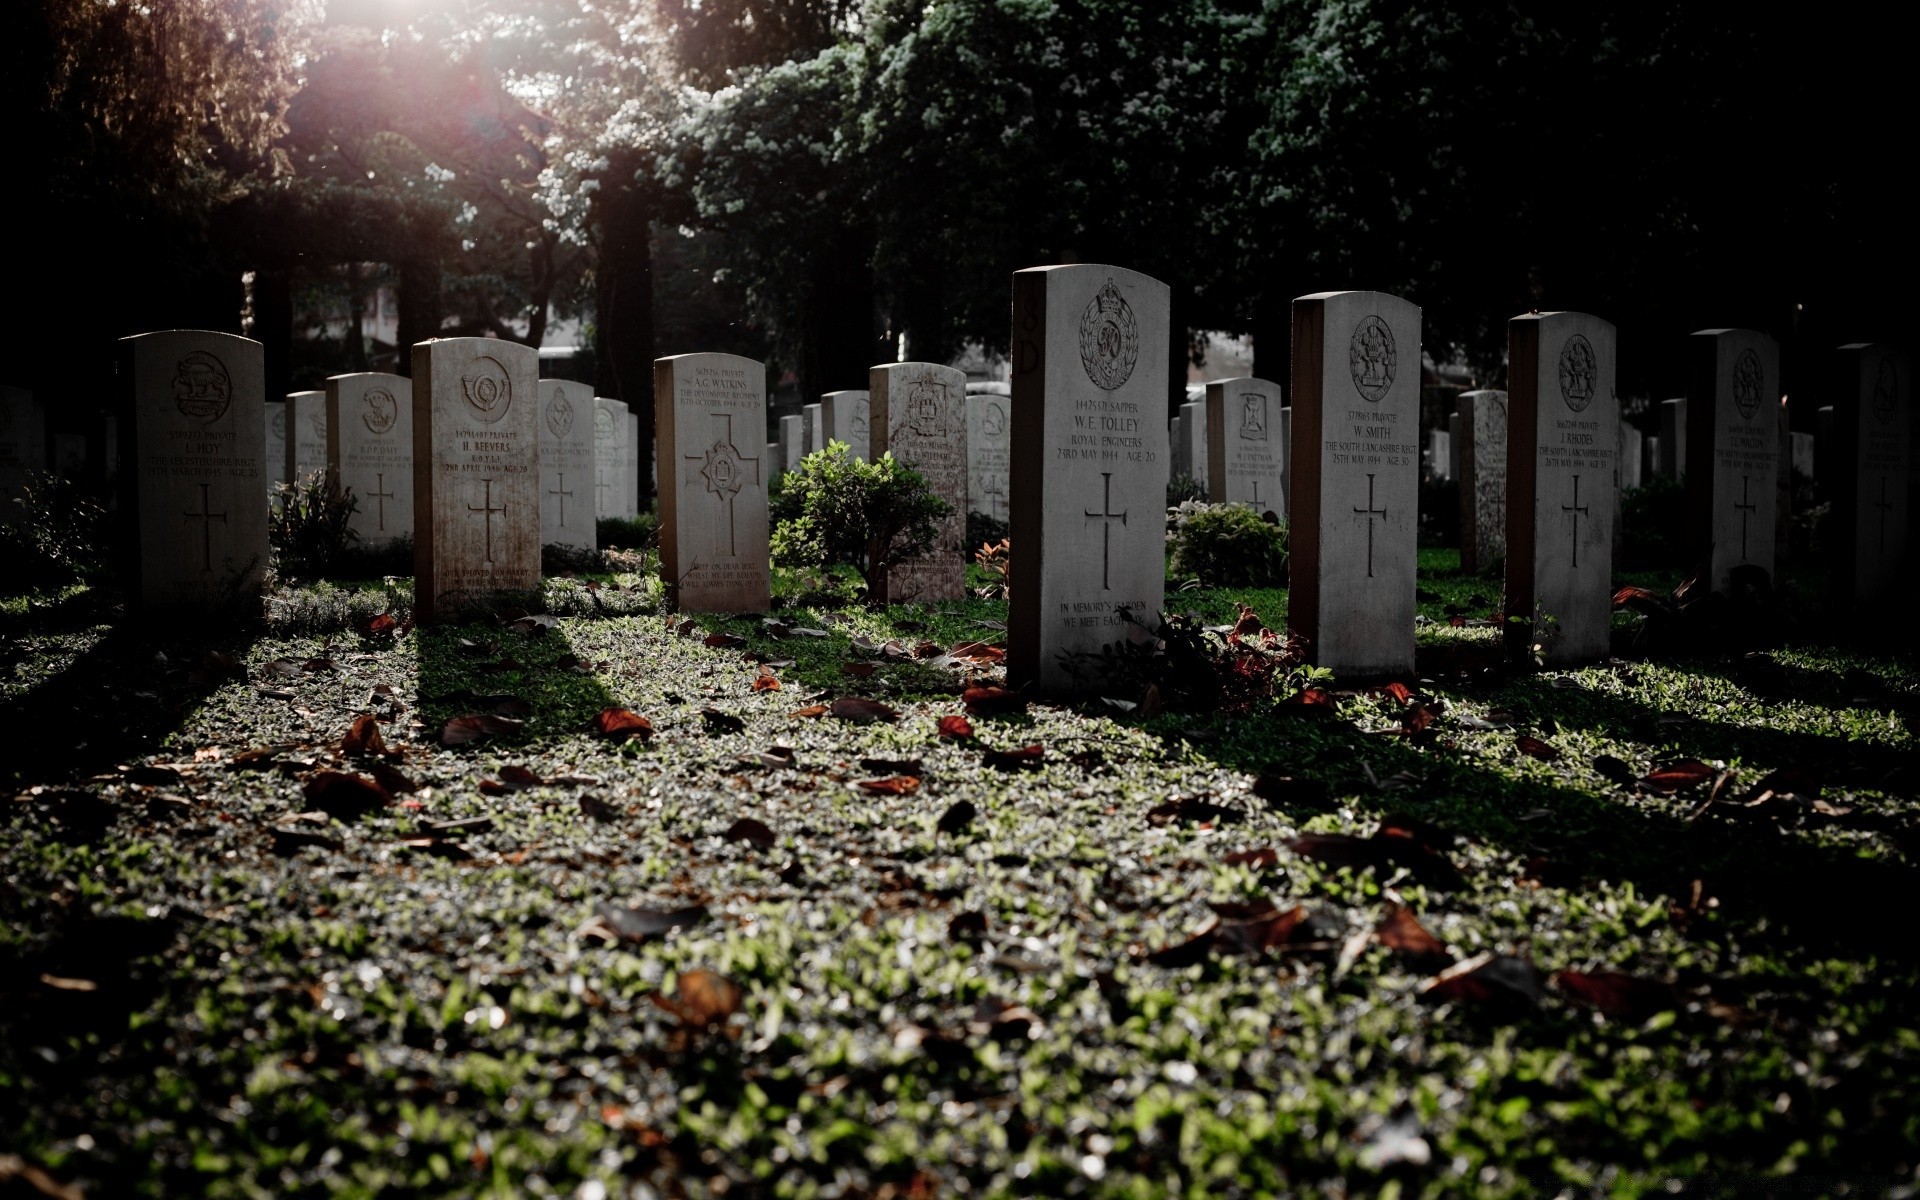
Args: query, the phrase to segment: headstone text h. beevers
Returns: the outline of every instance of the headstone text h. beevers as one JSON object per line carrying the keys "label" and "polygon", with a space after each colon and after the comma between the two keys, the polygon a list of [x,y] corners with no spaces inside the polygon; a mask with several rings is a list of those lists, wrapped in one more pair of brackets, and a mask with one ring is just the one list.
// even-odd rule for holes
{"label": "headstone text h. beevers", "polygon": [[358,502],[349,523],[364,545],[378,545],[413,533],[413,407],[410,381],[398,375],[368,372],[329,377],[325,393],[327,463],[343,489],[350,489]]}
{"label": "headstone text h. beevers", "polygon": [[1283,518],[1286,514],[1286,446],[1281,426],[1282,390],[1279,384],[1249,376],[1208,382],[1206,389],[1204,430],[1207,442],[1207,463],[1204,475],[1211,503],[1240,502],[1261,513],[1272,512]]}
{"label": "headstone text h. beevers", "polygon": [[654,366],[655,422],[659,480],[661,566],[670,601],[682,612],[761,612],[770,608],[769,481],[772,466],[763,451],[766,414],[765,366],[759,362],[731,354],[697,353],[657,359]]}
{"label": "headstone text h. beevers", "polygon": [[1293,306],[1292,510],[1289,626],[1307,640],[1310,661],[1346,677],[1378,677],[1405,673],[1413,669],[1417,510],[1419,471],[1420,309],[1412,303],[1382,292],[1349,291],[1314,294],[1297,299]]}
{"label": "headstone text h. beevers", "polygon": [[912,362],[877,365],[869,370],[872,449],[876,458],[889,454],[919,472],[951,511],[938,523],[934,546],[924,554],[881,571],[881,601],[891,603],[963,599],[965,595],[965,560],[961,551],[968,505],[968,462],[965,372],[937,364]]}
{"label": "headstone text h. beevers", "polygon": [[537,588],[540,576],[540,479],[538,449],[537,350],[501,339],[452,338],[417,343],[412,349],[412,397],[416,446],[414,460],[416,617],[435,620]]}
{"label": "headstone text h. beevers", "polygon": [[1766,334],[1746,329],[1709,329],[1690,337],[1684,469],[1688,512],[1689,562],[1708,567],[1707,586],[1714,592],[1726,592],[1736,583],[1735,571],[1762,573],[1751,581],[1770,583],[1775,569],[1776,474],[1779,449],[1776,407],[1780,398],[1778,344]]}
{"label": "headstone text h. beevers", "polygon": [[1914,411],[1909,358],[1904,352],[1886,344],[1848,344],[1838,349],[1833,380],[1833,435],[1837,443],[1830,457],[1834,506],[1827,539],[1834,549],[1832,579],[1837,594],[1873,604],[1887,600],[1906,579],[1915,526],[1910,508]]}
{"label": "headstone text h. beevers", "polygon": [[1505,614],[1508,650],[1512,659],[1560,665],[1605,658],[1609,649],[1613,525],[1619,449],[1618,403],[1615,389],[1616,335],[1611,323],[1581,312],[1528,313],[1509,322],[1509,374]]}
{"label": "headstone text h. beevers", "polygon": [[596,406],[592,386],[573,381],[550,379],[538,383],[540,407],[537,429],[540,453],[541,542],[588,550],[597,549],[595,431]]}
{"label": "headstone text h. beevers", "polygon": [[1125,268],[1088,264],[1027,269],[1013,275],[1011,560],[1007,669],[1010,682],[1050,694],[1097,686],[1104,681],[1071,671],[1067,656],[1097,654],[1104,645],[1148,640],[1157,624],[1164,596],[1170,293],[1167,284]]}

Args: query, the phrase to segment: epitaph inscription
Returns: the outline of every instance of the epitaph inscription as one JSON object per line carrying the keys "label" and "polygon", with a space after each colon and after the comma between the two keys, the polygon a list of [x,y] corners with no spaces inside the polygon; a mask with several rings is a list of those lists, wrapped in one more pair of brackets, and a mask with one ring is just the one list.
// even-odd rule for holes
{"label": "epitaph inscription", "polygon": [[1695,560],[1708,562],[1712,589],[1724,592],[1735,585],[1735,571],[1770,581],[1775,569],[1778,456],[1781,452],[1777,412],[1778,348],[1773,339],[1753,330],[1719,330],[1698,332],[1690,338],[1690,383],[1684,407],[1684,446],[1690,541]]}
{"label": "epitaph inscription", "polygon": [[1210,501],[1245,503],[1261,513],[1271,512],[1280,517],[1286,516],[1287,462],[1286,445],[1281,432],[1282,394],[1278,384],[1255,378],[1235,378],[1207,383],[1205,396],[1206,476]]}
{"label": "epitaph inscription", "polygon": [[352,492],[359,502],[349,522],[364,544],[375,545],[414,533],[412,481],[414,441],[411,383],[403,377],[382,373],[356,373],[329,378],[326,391],[327,461],[343,488]]}
{"label": "epitaph inscription", "polygon": [[965,561],[961,549],[968,506],[968,456],[964,372],[938,364],[898,363],[873,367],[869,373],[870,410],[876,455],[888,454],[919,471],[951,511],[939,524],[935,544],[927,553],[885,569],[881,588],[887,602],[947,600],[965,597]]}
{"label": "epitaph inscription", "polygon": [[969,393],[966,397],[968,421],[968,497],[970,508],[1003,523],[1009,519],[1009,397],[994,393]]}
{"label": "epitaph inscription", "polygon": [[766,420],[765,367],[754,360],[726,354],[690,354],[655,361],[656,426],[659,464],[663,577],[680,612],[763,612],[770,604],[768,477],[770,465],[760,447]]}

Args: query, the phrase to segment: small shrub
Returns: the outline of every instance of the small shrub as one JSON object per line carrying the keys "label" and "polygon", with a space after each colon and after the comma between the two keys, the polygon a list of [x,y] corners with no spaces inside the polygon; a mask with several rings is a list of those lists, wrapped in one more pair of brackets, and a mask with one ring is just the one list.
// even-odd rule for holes
{"label": "small shrub", "polygon": [[1268,521],[1247,506],[1236,503],[1209,505],[1183,504],[1173,511],[1169,535],[1173,573],[1177,578],[1197,578],[1202,585],[1216,587],[1276,587],[1286,583],[1288,566],[1287,531],[1284,525]]}
{"label": "small shrub", "polygon": [[342,562],[349,546],[359,538],[349,526],[350,517],[357,511],[357,498],[349,491],[341,489],[337,475],[325,470],[311,473],[291,483],[276,485],[274,506],[269,527],[271,545],[276,557],[278,571],[282,578],[311,578],[328,575]]}
{"label": "small shrub", "polygon": [[1209,630],[1197,617],[1154,615],[1150,624],[1131,613],[1122,613],[1129,623],[1153,635],[1138,642],[1125,639],[1102,646],[1098,652],[1072,651],[1060,655],[1061,664],[1080,685],[1102,696],[1125,700],[1136,696],[1141,716],[1153,716],[1158,710],[1235,714],[1248,712],[1264,702],[1285,698],[1326,677],[1326,671],[1304,665],[1305,647],[1299,640],[1266,628],[1254,611],[1242,604],[1236,624],[1225,633]]}
{"label": "small shrub", "polygon": [[980,545],[975,554],[975,564],[993,581],[975,592],[981,599],[1005,599],[1009,597],[1010,560],[1010,539],[1002,538],[997,543]]}
{"label": "small shrub", "polygon": [[570,573],[577,575],[605,573],[608,569],[605,551],[555,543],[545,543],[541,551],[543,577],[559,577]]}
{"label": "small shrub", "polygon": [[1167,491],[1167,506],[1171,508],[1190,502],[1205,502],[1208,498],[1208,490],[1192,476],[1181,472],[1171,477]]}
{"label": "small shrub", "polygon": [[845,563],[860,572],[870,596],[877,593],[877,577],[882,568],[929,551],[937,540],[938,522],[953,510],[932,491],[924,477],[888,454],[870,463],[854,458],[845,444],[835,442],[804,457],[798,469],[781,476],[775,487],[771,510],[776,523],[772,536],[772,561],[783,567],[823,567]]}
{"label": "small shrub", "polygon": [[31,471],[20,496],[14,498],[5,513],[0,513],[0,559],[7,567],[3,588],[13,594],[74,583],[100,565],[106,524],[103,507],[68,480],[53,472]]}
{"label": "small shrub", "polygon": [[598,519],[596,528],[598,545],[601,550],[645,550],[657,547],[658,527],[657,512],[649,510],[632,518],[607,517]]}

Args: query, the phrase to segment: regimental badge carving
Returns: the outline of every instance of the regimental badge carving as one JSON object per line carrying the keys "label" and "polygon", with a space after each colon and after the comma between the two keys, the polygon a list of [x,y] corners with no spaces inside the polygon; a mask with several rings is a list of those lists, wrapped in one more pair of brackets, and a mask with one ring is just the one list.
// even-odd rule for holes
{"label": "regimental badge carving", "polygon": [[1386,395],[1395,378],[1397,359],[1395,340],[1388,324],[1376,315],[1368,315],[1357,324],[1350,339],[1350,372],[1357,391],[1370,402],[1377,402]]}
{"label": "regimental badge carving", "polygon": [[615,419],[614,414],[610,409],[596,405],[594,422],[595,440],[599,442],[611,440],[615,435]]}
{"label": "regimental badge carving", "polygon": [[718,441],[707,450],[700,472],[705,479],[707,490],[724,500],[731,500],[741,489],[745,481],[745,471],[741,457],[729,441]]}
{"label": "regimental badge carving", "polygon": [[999,401],[995,400],[985,404],[982,422],[983,430],[989,437],[997,439],[1005,435],[1007,430],[1007,420],[1004,407]]}
{"label": "regimental badge carving", "polygon": [[188,354],[178,363],[172,385],[172,396],[179,410],[186,416],[210,422],[224,415],[231,403],[232,387],[230,376],[222,361],[210,352],[196,351]]}
{"label": "regimental badge carving", "polygon": [[510,377],[503,365],[490,356],[482,355],[473,360],[471,372],[462,376],[462,382],[464,397],[478,419],[486,423],[496,423],[505,416],[512,402]]}
{"label": "regimental badge carving", "polygon": [[366,408],[362,416],[368,430],[377,435],[384,435],[395,426],[399,409],[397,401],[389,390],[382,388],[373,388],[364,393],[363,398]]}
{"label": "regimental badge carving", "polygon": [[271,418],[271,427],[274,438],[278,441],[284,443],[287,433],[286,424],[287,418],[284,403],[274,408]]}
{"label": "regimental badge carving", "polygon": [[309,413],[309,429],[315,439],[324,442],[327,435],[327,428],[324,410],[317,410]]}
{"label": "regimental badge carving", "polygon": [[1577,413],[1587,408],[1595,394],[1597,385],[1597,357],[1588,340],[1582,334],[1573,334],[1562,348],[1558,364],[1559,385],[1564,400],[1570,410]]}
{"label": "regimental badge carving", "polygon": [[914,380],[908,387],[905,410],[907,424],[917,436],[930,439],[945,439],[948,435],[948,385],[930,380]]}
{"label": "regimental badge carving", "polygon": [[1877,376],[1872,399],[1872,410],[1877,420],[1884,426],[1892,424],[1898,404],[1898,385],[1896,367],[1890,359],[1883,359]]}
{"label": "regimental badge carving", "polygon": [[1263,394],[1255,392],[1241,394],[1242,407],[1239,438],[1249,441],[1268,441],[1268,398]]}
{"label": "regimental badge carving", "polygon": [[1080,350],[1084,368],[1090,380],[1104,391],[1115,391],[1128,381],[1137,363],[1140,339],[1137,322],[1133,311],[1112,280],[1108,280],[1083,312],[1080,331]]}
{"label": "regimental badge carving", "polygon": [[575,419],[573,406],[561,389],[555,388],[546,406],[545,419],[550,430],[556,438],[564,438],[569,434]]}
{"label": "regimental badge carving", "polygon": [[851,420],[852,432],[859,437],[864,439],[868,437],[870,432],[868,411],[864,408],[854,410]]}
{"label": "regimental badge carving", "polygon": [[1732,369],[1731,387],[1734,403],[1743,418],[1751,420],[1761,406],[1764,388],[1764,374],[1756,353],[1750,349],[1743,352],[1736,361]]}

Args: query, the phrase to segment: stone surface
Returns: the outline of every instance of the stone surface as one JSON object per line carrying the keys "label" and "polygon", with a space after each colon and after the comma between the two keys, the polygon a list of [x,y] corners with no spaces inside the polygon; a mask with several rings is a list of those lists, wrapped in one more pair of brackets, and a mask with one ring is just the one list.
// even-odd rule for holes
{"label": "stone surface", "polygon": [[1777,408],[1777,432],[1778,450],[1776,460],[1775,556],[1777,564],[1785,564],[1788,560],[1791,540],[1792,504],[1791,430],[1787,403],[1784,396]]}
{"label": "stone surface", "polygon": [[1727,591],[1736,568],[1758,567],[1770,580],[1774,572],[1778,438],[1776,419],[1780,380],[1778,345],[1765,334],[1740,328],[1699,331],[1690,337],[1686,423],[1686,484],[1690,562],[1709,564],[1709,585],[1713,591]]}
{"label": "stone surface", "polygon": [[1211,502],[1243,502],[1259,512],[1286,516],[1288,454],[1282,423],[1282,389],[1277,383],[1252,377],[1239,377],[1210,382],[1206,386],[1207,472]]}
{"label": "stone surface", "polygon": [[263,460],[265,445],[264,359],[261,343],[232,335],[203,331],[164,331],[122,339],[121,377],[130,389],[132,460],[122,487],[122,501],[137,525],[137,592],[144,607],[208,613],[259,591],[268,562],[268,469]]}
{"label": "stone surface", "polygon": [[595,509],[599,518],[627,518],[634,515],[628,511],[629,488],[625,480],[634,473],[629,458],[631,449],[625,434],[629,409],[624,402],[597,396],[594,402]]}
{"label": "stone surface", "polygon": [[814,403],[803,406],[802,413],[803,425],[804,449],[806,453],[811,453],[825,448],[827,436],[822,403]]}
{"label": "stone surface", "polygon": [[358,505],[348,524],[360,534],[360,545],[375,546],[414,532],[413,480],[413,410],[410,380],[397,375],[382,373],[355,373],[328,378],[325,395],[328,442],[327,462],[344,488],[352,490]]}
{"label": "stone surface", "polygon": [[1644,438],[1642,445],[1642,479],[1649,483],[1656,478],[1661,477],[1661,451],[1660,440],[1657,435],[1649,435]]}
{"label": "stone surface", "polygon": [[1186,455],[1187,444],[1182,434],[1182,416],[1177,412],[1170,418],[1168,426],[1170,472],[1172,476],[1183,476],[1192,477],[1192,466]]}
{"label": "stone surface", "polygon": [[779,417],[777,439],[780,449],[777,466],[780,473],[797,470],[806,452],[804,420],[800,415],[788,415]]}
{"label": "stone surface", "polygon": [[288,423],[287,404],[284,399],[265,401],[265,462],[268,468],[270,485],[288,483],[289,479],[288,471],[289,459],[287,443]]}
{"label": "stone surface", "polygon": [[535,348],[501,339],[453,338],[417,343],[412,349],[411,369],[414,437],[415,569],[416,615],[421,621],[457,616],[470,607],[491,608],[506,599],[537,588],[540,576],[540,508],[538,360]]}
{"label": "stone surface", "polygon": [[968,505],[968,427],[964,371],[935,363],[887,363],[869,369],[872,449],[876,457],[889,454],[923,474],[935,494],[953,510],[941,521],[934,546],[928,553],[887,568],[881,575],[881,598],[889,603],[963,599],[966,594],[963,546]]}
{"label": "stone surface", "polygon": [[627,439],[626,460],[628,467],[626,478],[627,490],[625,501],[625,515],[630,518],[637,517],[640,511],[641,486],[638,480],[641,472],[640,441],[640,422],[638,414],[632,412],[629,406],[626,428]]}
{"label": "stone surface", "polygon": [[869,461],[871,445],[869,422],[870,404],[869,393],[864,390],[842,390],[823,394],[821,405],[825,434],[827,440],[843,442],[848,446],[852,457],[860,461]]}
{"label": "stone surface", "polygon": [[1687,447],[1688,443],[1687,398],[1675,398],[1662,402],[1659,411],[1660,443],[1662,456],[1661,474],[1668,479],[1684,479],[1688,464]]}
{"label": "stone surface", "polygon": [[1007,670],[1010,682],[1054,694],[1111,685],[1087,664],[1076,672],[1062,656],[1097,654],[1103,645],[1144,641],[1149,634],[1120,613],[1123,608],[1148,629],[1156,627],[1164,593],[1168,445],[1162,440],[1167,403],[1170,292],[1166,284],[1125,268],[1088,264],[1028,269],[1014,274],[1011,403],[1011,566]]}
{"label": "stone surface", "polygon": [[1812,433],[1794,432],[1791,436],[1791,466],[1793,471],[1809,480],[1814,479],[1815,449],[1815,437]]}
{"label": "stone surface", "polygon": [[1518,661],[1560,665],[1606,658],[1610,644],[1613,529],[1619,447],[1619,416],[1615,382],[1617,338],[1612,324],[1585,313],[1555,312],[1519,316],[1509,322],[1509,418],[1507,436],[1507,513],[1505,613],[1531,620],[1506,623],[1509,655]]}
{"label": "stone surface", "polygon": [[1832,581],[1839,592],[1872,605],[1893,599],[1912,563],[1914,527],[1911,498],[1914,408],[1910,358],[1892,345],[1855,343],[1838,349],[1831,395],[1834,400],[1833,510],[1828,543],[1835,552]]}
{"label": "stone surface", "polygon": [[1206,402],[1202,400],[1182,404],[1180,410],[1180,457],[1188,475],[1199,484],[1204,495],[1209,492],[1208,462],[1208,434]]}
{"label": "stone surface", "polygon": [[1620,425],[1619,446],[1622,491],[1643,487],[1644,447],[1642,433],[1625,420]]}
{"label": "stone surface", "polygon": [[1010,464],[1011,396],[989,392],[971,392],[966,396],[968,425],[968,494],[970,509],[1004,523],[1010,519]]}
{"label": "stone surface", "polygon": [[0,521],[13,522],[23,516],[12,502],[21,495],[28,481],[28,473],[45,469],[47,465],[45,423],[41,404],[30,390],[0,385]]}
{"label": "stone surface", "polygon": [[325,470],[328,464],[327,450],[328,442],[325,390],[311,390],[292,393],[286,397],[285,410],[288,420],[286,471],[289,482],[296,482],[310,474]]}
{"label": "stone surface", "polygon": [[1508,423],[1509,397],[1505,391],[1485,389],[1462,393],[1456,400],[1462,439],[1458,452],[1461,468],[1458,492],[1462,571],[1476,572],[1490,568],[1506,552]]}
{"label": "stone surface", "polygon": [[540,456],[541,543],[592,550],[597,548],[596,470],[594,429],[597,406],[591,385],[565,380],[541,380],[537,386],[540,406],[537,434]]}
{"label": "stone surface", "polygon": [[1401,675],[1413,669],[1421,358],[1419,308],[1385,292],[1347,291],[1302,296],[1293,303],[1293,405],[1290,627],[1307,640],[1310,660],[1347,678]]}
{"label": "stone surface", "polygon": [[1461,458],[1464,436],[1461,430],[1462,418],[1456,406],[1456,411],[1447,415],[1447,425],[1449,460],[1449,479],[1458,482],[1462,477]]}
{"label": "stone surface", "polygon": [[1453,456],[1450,434],[1439,430],[1429,430],[1427,436],[1427,459],[1431,476],[1437,482],[1446,482],[1452,479],[1450,472]]}
{"label": "stone surface", "polygon": [[757,361],[729,354],[697,353],[658,359],[655,363],[655,424],[660,477],[667,482],[659,496],[662,571],[670,601],[682,612],[762,612],[770,608],[768,460],[760,450],[766,419],[765,367]]}

